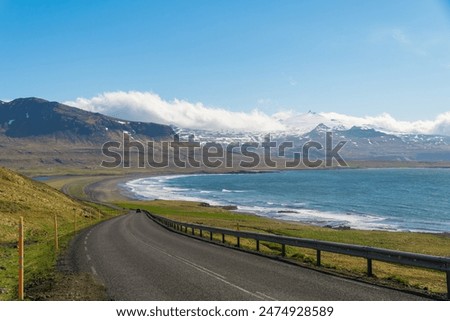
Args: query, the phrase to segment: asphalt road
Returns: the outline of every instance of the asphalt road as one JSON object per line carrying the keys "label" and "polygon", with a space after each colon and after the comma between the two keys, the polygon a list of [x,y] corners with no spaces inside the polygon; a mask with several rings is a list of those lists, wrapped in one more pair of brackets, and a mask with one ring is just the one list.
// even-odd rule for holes
{"label": "asphalt road", "polygon": [[341,278],[259,256],[208,243],[168,231],[152,221],[143,213],[131,213],[99,224],[79,234],[74,241],[71,248],[73,264],[77,270],[91,273],[106,286],[109,296],[114,300],[307,300],[421,300],[421,297],[401,292]]}

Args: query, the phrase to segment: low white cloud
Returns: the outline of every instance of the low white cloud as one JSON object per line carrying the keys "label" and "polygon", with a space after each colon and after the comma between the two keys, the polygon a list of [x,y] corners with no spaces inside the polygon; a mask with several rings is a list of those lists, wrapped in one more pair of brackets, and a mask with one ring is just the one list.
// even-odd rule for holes
{"label": "low white cloud", "polygon": [[357,117],[334,113],[320,113],[328,119],[334,119],[342,123],[345,127],[356,126],[360,126],[374,128],[385,132],[394,133],[404,133],[429,134],[450,135],[450,111],[437,116],[434,120],[401,121],[394,118],[387,112],[377,116]]}
{"label": "low white cloud", "polygon": [[218,130],[234,130],[262,132],[284,130],[285,126],[266,114],[256,110],[247,113],[230,111],[220,108],[208,107],[200,103],[193,103],[183,100],[174,99],[173,101],[166,101],[156,94],[148,92],[140,92],[134,91],[126,92],[120,91],[118,92],[107,92],[89,99],[83,98],[78,98],[74,101],[65,102],[65,104],[78,107],[85,110],[102,113],[111,116],[124,119],[137,121],[152,122],[173,125],[185,128]]}
{"label": "low white cloud", "polygon": [[78,98],[73,101],[67,101],[65,104],[93,112],[97,112],[122,119],[147,122],[153,122],[178,126],[183,128],[217,130],[227,130],[253,132],[270,132],[295,130],[297,133],[309,131],[322,122],[330,127],[341,126],[348,128],[355,126],[368,127],[390,133],[406,133],[450,135],[450,112],[440,114],[433,120],[404,121],[398,120],[386,113],[375,116],[358,117],[332,112],[313,113],[309,112],[303,114],[292,111],[284,111],[269,115],[257,110],[249,112],[235,112],[219,108],[205,106],[201,103],[193,103],[183,100],[166,101],[156,94],[148,92],[140,92],[134,91],[126,92],[121,91],[104,93],[91,98]]}

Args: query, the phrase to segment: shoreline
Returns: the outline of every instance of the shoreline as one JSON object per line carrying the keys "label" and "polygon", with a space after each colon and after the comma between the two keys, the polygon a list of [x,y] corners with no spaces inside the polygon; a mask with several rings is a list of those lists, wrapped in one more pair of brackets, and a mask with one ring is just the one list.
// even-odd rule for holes
{"label": "shoreline", "polygon": [[[103,178],[93,183],[85,185],[84,189],[89,198],[95,202],[107,203],[128,202],[150,202],[154,200],[139,198],[132,191],[128,191],[123,187],[127,182],[138,179],[154,177],[186,176],[193,175],[226,174],[248,174],[278,172],[279,171],[259,171],[255,172],[239,171],[240,172],[218,173],[191,173],[168,172],[150,173],[138,173],[116,177]],[[211,207],[224,208],[232,211],[238,213],[272,219],[276,221],[307,225],[316,227],[329,228],[335,230],[352,230],[388,232],[395,233],[413,233],[439,235],[446,237],[450,237],[450,231],[431,231],[411,230],[372,228],[359,228],[348,225],[339,225],[327,224],[323,225],[312,222],[296,220],[287,218],[287,219],[261,215],[254,211],[241,209],[234,204],[212,204],[209,199],[198,200],[172,199],[157,198],[155,200],[182,201],[197,203],[204,203]]]}
{"label": "shoreline", "polygon": [[162,177],[178,176],[201,175],[248,174],[275,173],[283,170],[237,170],[239,171],[207,172],[203,171],[199,172],[190,172],[184,173],[172,171],[162,172],[137,173],[120,175],[115,175],[112,177],[102,177],[99,181],[89,184],[84,187],[85,191],[93,200],[101,202],[124,201],[140,201],[141,199],[127,195],[129,193],[122,193],[119,184],[125,184],[132,180],[161,176]]}

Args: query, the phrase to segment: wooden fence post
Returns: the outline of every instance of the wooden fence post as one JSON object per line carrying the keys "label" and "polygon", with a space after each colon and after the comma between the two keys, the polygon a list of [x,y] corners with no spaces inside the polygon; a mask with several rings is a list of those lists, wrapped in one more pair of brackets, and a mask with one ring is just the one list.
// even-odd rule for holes
{"label": "wooden fence post", "polygon": [[59,248],[58,235],[58,227],[57,216],[55,213],[54,217],[54,221],[55,237],[55,254],[56,254]]}
{"label": "wooden fence post", "polygon": [[74,209],[74,234],[76,233],[77,227],[77,220],[76,209]]}
{"label": "wooden fence post", "polygon": [[19,267],[18,286],[18,299],[23,301],[24,297],[24,232],[23,217],[20,217],[19,228],[19,241],[18,245],[19,257]]}

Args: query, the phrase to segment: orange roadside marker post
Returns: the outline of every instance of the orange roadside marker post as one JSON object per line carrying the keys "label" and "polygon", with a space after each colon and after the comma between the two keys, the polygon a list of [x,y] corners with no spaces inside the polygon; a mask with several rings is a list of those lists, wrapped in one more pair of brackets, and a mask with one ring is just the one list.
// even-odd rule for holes
{"label": "orange roadside marker post", "polygon": [[54,220],[55,237],[55,254],[56,254],[59,248],[58,231],[58,227],[57,216],[55,213]]}
{"label": "orange roadside marker post", "polygon": [[20,217],[19,228],[19,241],[18,245],[19,255],[19,263],[18,292],[18,299],[23,301],[24,297],[24,232],[23,217]]}
{"label": "orange roadside marker post", "polygon": [[76,209],[72,209],[74,210],[74,234],[76,234],[77,226],[77,218]]}

